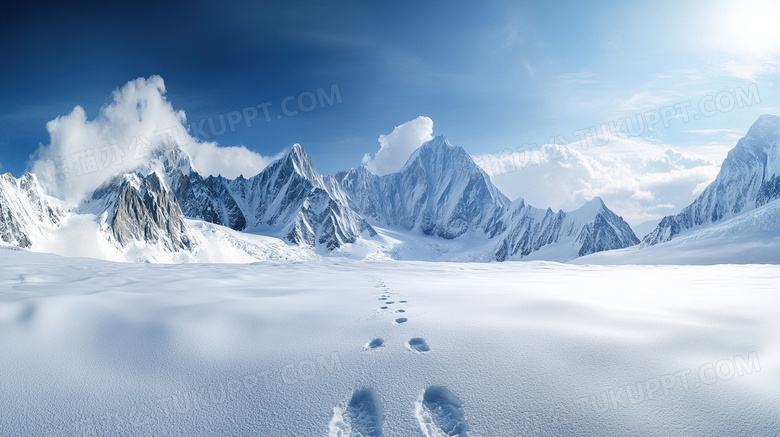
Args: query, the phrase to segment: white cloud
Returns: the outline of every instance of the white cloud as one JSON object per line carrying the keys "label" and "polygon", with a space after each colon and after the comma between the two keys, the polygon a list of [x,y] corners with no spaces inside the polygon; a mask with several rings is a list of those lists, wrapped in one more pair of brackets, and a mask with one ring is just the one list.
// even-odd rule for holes
{"label": "white cloud", "polygon": [[744,134],[744,132],[736,129],[700,129],[696,130],[686,130],[683,132],[705,135],[723,134],[725,133],[732,134],[730,133],[736,134],[740,134],[740,133]]}
{"label": "white cloud", "polygon": [[282,153],[270,157],[264,156],[250,150],[243,146],[223,147],[211,142],[205,142],[182,146],[190,155],[200,174],[209,175],[221,175],[227,178],[232,179],[242,175],[246,177],[254,176],[272,162],[282,157]]}
{"label": "white cloud", "polygon": [[777,75],[780,71],[780,57],[776,55],[774,56],[762,56],[758,57],[745,55],[739,55],[722,62],[721,66],[724,71],[732,76],[751,81],[756,81],[760,76],[771,75]]}
{"label": "white cloud", "polygon": [[643,112],[648,110],[657,109],[674,104],[680,98],[680,94],[667,91],[654,93],[647,91],[633,93],[628,99],[618,101],[616,106],[624,111],[633,112]]}
{"label": "white cloud", "polygon": [[522,197],[527,203],[537,207],[570,210],[575,209],[596,196],[602,197],[610,209],[622,216],[633,226],[660,218],[677,212],[692,201],[716,176],[722,161],[730,147],[726,146],[684,150],[638,138],[620,138],[606,146],[583,148],[579,142],[566,145],[547,145],[535,150],[526,150],[500,155],[480,155],[473,158],[486,171],[499,189],[512,199]]}
{"label": "white cloud", "polygon": [[432,139],[433,122],[430,118],[423,116],[419,117],[395,127],[392,133],[379,136],[380,149],[376,153],[373,158],[368,154],[364,155],[363,162],[374,174],[383,175],[400,170],[406,162],[414,150],[420,147],[423,143]]}
{"label": "white cloud", "polygon": [[162,78],[156,75],[148,78],[138,78],[113,91],[112,101],[100,108],[98,116],[89,121],[83,108],[77,105],[70,114],[58,117],[46,124],[50,139],[49,145],[41,145],[31,158],[29,168],[37,174],[49,193],[71,202],[77,201],[109,178],[121,173],[133,170],[144,164],[144,157],[149,153],[137,153],[175,142],[192,157],[195,167],[203,174],[220,174],[231,178],[243,174],[249,176],[256,174],[272,160],[242,147],[219,147],[215,142],[202,142],[191,136],[186,129],[186,117],[183,111],[174,109],[166,97],[165,85]]}

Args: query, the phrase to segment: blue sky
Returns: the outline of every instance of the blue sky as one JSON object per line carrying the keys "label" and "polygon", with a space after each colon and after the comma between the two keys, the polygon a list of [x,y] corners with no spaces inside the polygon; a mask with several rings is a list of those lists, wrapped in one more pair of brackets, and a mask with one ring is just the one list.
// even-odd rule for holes
{"label": "blue sky", "polygon": [[[223,146],[242,146],[269,158],[297,141],[311,154],[319,170],[325,174],[360,165],[365,154],[375,154],[379,148],[378,137],[421,115],[432,119],[433,130],[476,156],[548,143],[552,136],[573,144],[577,130],[689,101],[695,107],[703,97],[755,86],[761,101],[685,122],[680,119],[637,135],[643,141],[718,161],[761,113],[780,113],[775,80],[778,74],[778,8],[760,0],[739,5],[718,1],[602,2],[551,1],[445,2],[224,2],[153,3],[135,2],[128,6],[58,4],[47,7],[3,7],[0,26],[0,97],[0,166],[17,175],[29,166],[29,155],[50,142],[45,123],[82,106],[89,120],[98,116],[100,108],[111,101],[111,92],[131,80],[159,75],[164,79],[168,101],[192,122],[271,101],[272,122],[237,126],[235,131],[211,139]],[[342,102],[276,120],[282,99],[330,87],[336,83]],[[519,181],[503,182],[511,197],[526,195]],[[564,201],[548,201],[552,206],[569,207],[578,197]],[[541,193],[535,203],[546,202]]]}

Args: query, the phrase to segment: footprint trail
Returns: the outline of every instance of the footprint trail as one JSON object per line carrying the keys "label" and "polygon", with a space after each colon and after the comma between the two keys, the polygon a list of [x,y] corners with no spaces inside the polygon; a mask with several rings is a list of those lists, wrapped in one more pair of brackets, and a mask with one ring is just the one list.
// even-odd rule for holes
{"label": "footprint trail", "polygon": [[378,437],[382,435],[383,417],[383,413],[380,398],[374,389],[370,388],[363,388],[355,391],[346,406],[341,406],[335,407],[333,417],[329,424],[329,437]]}
{"label": "footprint trail", "polygon": [[418,352],[428,352],[431,350],[426,341],[422,338],[413,338],[408,341],[407,346],[412,350]]}
{"label": "footprint trail", "polygon": [[462,409],[463,404],[459,398],[447,388],[443,386],[432,386],[427,388],[415,404],[415,414],[423,434],[427,437],[467,437],[468,425]]}

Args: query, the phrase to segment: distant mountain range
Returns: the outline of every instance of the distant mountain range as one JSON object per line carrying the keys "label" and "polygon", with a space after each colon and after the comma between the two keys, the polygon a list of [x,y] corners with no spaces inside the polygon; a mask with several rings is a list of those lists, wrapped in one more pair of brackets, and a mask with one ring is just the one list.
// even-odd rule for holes
{"label": "distant mountain range", "polygon": [[[634,250],[665,243],[759,209],[780,198],[780,117],[762,115],[728,155],[716,180],[690,205],[677,215],[663,218],[656,229],[639,241],[626,222],[597,198],[570,212],[534,208],[520,199],[511,201],[494,186],[487,175],[462,148],[452,145],[441,135],[419,147],[400,171],[378,177],[364,166],[327,177],[319,174],[303,148],[297,145],[254,177],[230,179],[200,175],[187,154],[175,145],[157,149],[145,165],[105,182],[76,207],[66,210],[59,201],[45,194],[32,173],[17,179],[6,173],[0,181],[0,236],[6,244],[28,249],[69,254],[68,244],[96,257],[132,261],[245,261],[275,259],[312,259],[324,256],[343,256],[353,258],[494,261],[529,259],[569,260],[594,253],[635,246]],[[67,243],[71,235],[87,233],[73,229],[90,222],[96,236]],[[47,244],[51,240],[61,241],[58,245]]]}

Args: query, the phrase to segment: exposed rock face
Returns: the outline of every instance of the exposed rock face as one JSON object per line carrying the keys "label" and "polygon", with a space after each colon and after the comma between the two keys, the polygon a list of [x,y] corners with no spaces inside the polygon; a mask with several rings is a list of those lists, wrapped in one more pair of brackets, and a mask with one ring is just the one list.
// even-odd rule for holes
{"label": "exposed rock face", "polygon": [[696,199],[693,203],[685,208],[677,215],[664,217],[654,231],[644,237],[642,245],[652,245],[667,241],[690,228],[704,226],[722,221],[744,212],[752,210],[780,197],[780,118],[769,115],[762,115],[751,127],[744,138],[740,139],[724,161],[717,177]]}
{"label": "exposed rock face", "polygon": [[184,214],[188,218],[197,219],[229,227],[236,230],[242,230],[246,228],[246,220],[241,210],[226,187],[224,178],[210,176],[204,177],[199,174],[192,164],[189,156],[176,145],[155,150],[151,157],[148,171],[155,170],[164,175]]}
{"label": "exposed rock face", "polygon": [[195,171],[186,175],[179,172],[171,176],[173,189],[185,215],[190,218],[198,219],[228,227],[237,230],[244,230],[247,226],[247,221],[243,212],[228,189],[225,178],[211,176],[204,178]]}
{"label": "exposed rock face", "polygon": [[136,243],[159,245],[167,252],[191,251],[195,245],[190,232],[184,220],[184,216],[174,196],[157,173],[153,172],[145,177],[139,174],[122,175],[103,185],[93,193],[90,203],[95,212],[104,211],[105,223],[112,238],[119,247],[124,248]]}
{"label": "exposed rock face", "polygon": [[31,248],[33,244],[32,234],[40,234],[42,227],[58,227],[65,213],[55,200],[45,194],[36,177],[30,173],[26,173],[17,180],[9,173],[0,176],[0,240],[6,243],[24,248]]}
{"label": "exposed rock face", "polygon": [[135,240],[140,240],[153,244],[161,243],[168,251],[191,250],[192,243],[183,220],[182,212],[175,198],[168,190],[164,189],[159,178],[155,172],[143,179],[139,190],[131,184],[126,184],[119,197],[117,207],[112,224],[113,234],[119,243],[125,245]]}

